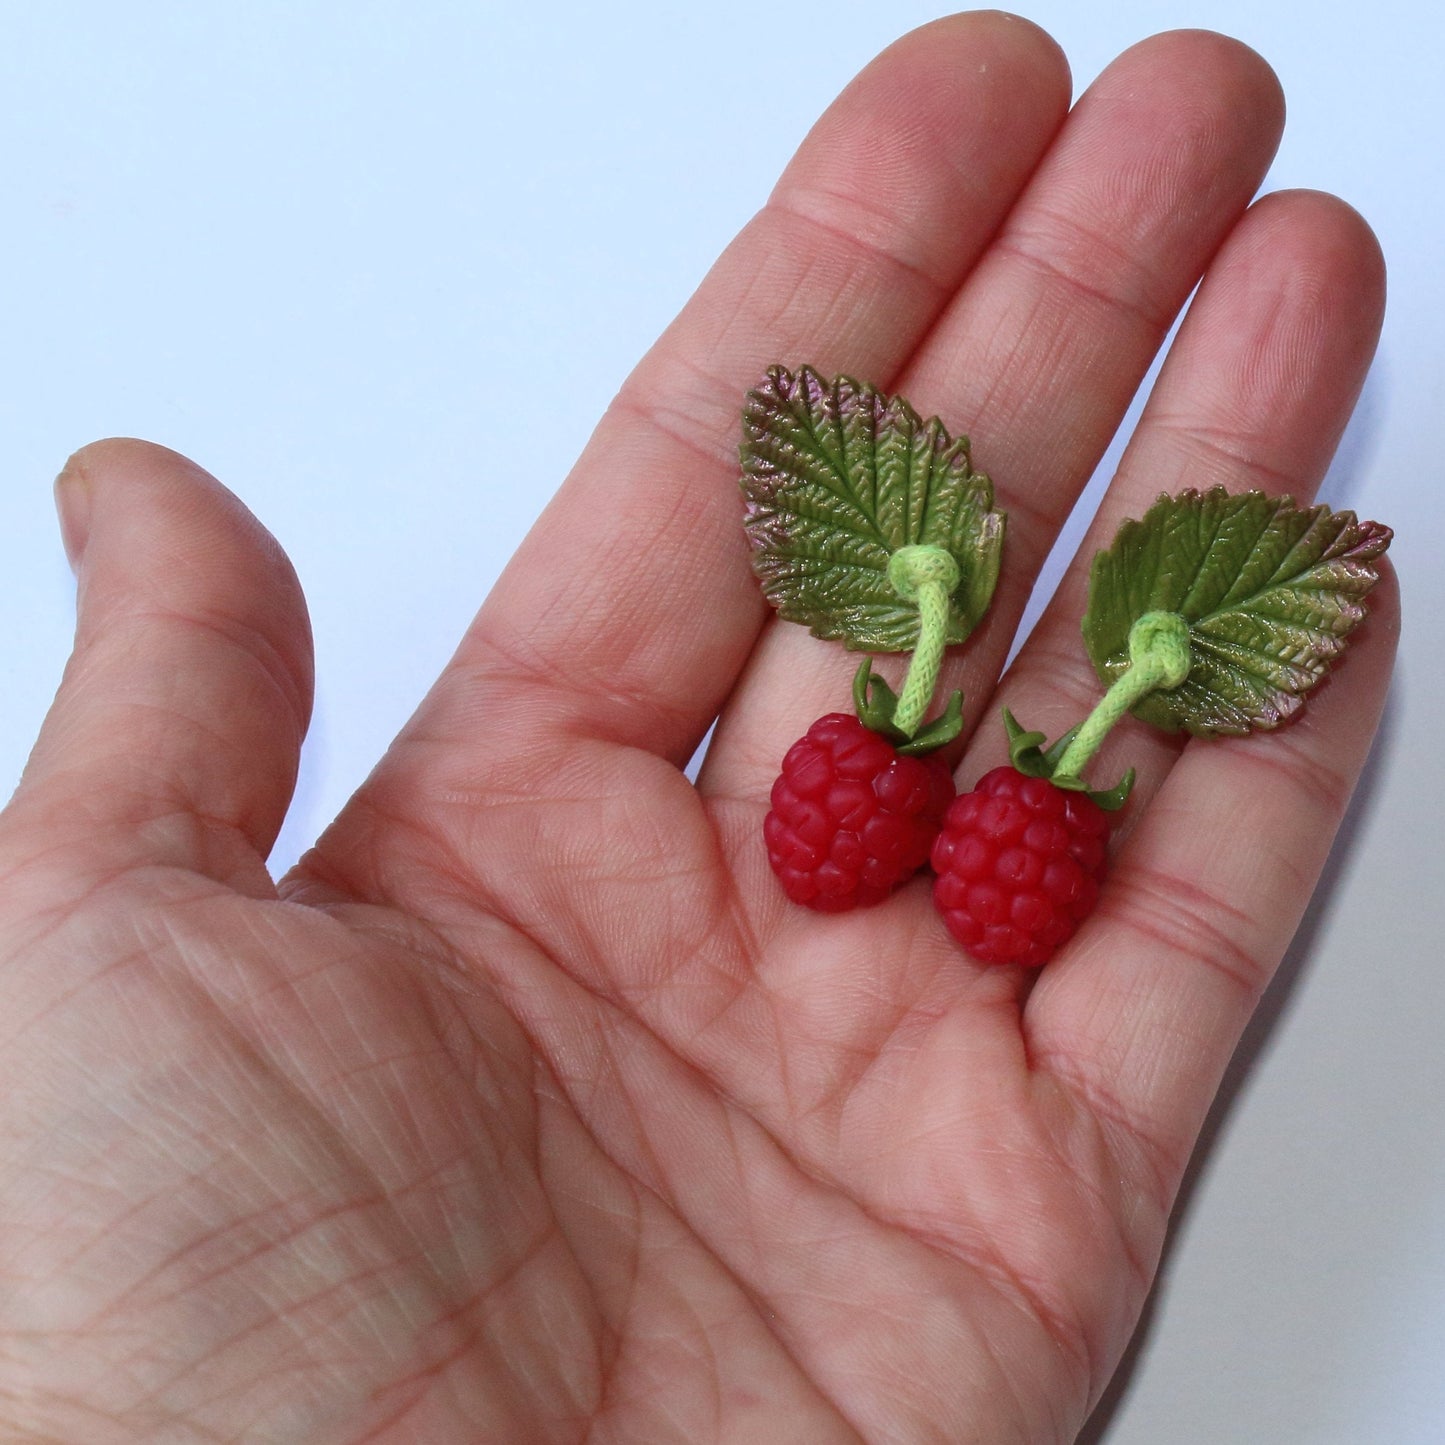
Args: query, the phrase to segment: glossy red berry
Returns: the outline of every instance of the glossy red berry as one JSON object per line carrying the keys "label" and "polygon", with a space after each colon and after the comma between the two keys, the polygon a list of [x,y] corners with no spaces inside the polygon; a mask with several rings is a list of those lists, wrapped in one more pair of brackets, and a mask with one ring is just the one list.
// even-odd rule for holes
{"label": "glossy red berry", "polygon": [[955,790],[950,771],[938,756],[901,756],[886,739],[847,713],[833,713],[820,718],[787,753],[771,795],[772,806],[763,827],[770,862],[790,900],[824,912],[838,912],[879,902],[924,864]]}
{"label": "glossy red berry", "polygon": [[1007,765],[987,773],[972,791],[953,802],[932,851],[935,902],[949,931],[977,959],[986,963],[1019,963],[1030,968],[1045,963],[1092,911],[1105,873],[1109,817],[1087,793],[1060,789],[1047,779],[1027,776]]}

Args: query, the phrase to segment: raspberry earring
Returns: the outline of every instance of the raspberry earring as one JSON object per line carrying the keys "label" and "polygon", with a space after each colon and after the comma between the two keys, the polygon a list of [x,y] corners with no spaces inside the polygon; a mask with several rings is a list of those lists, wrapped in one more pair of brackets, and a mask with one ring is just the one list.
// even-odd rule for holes
{"label": "raspberry earring", "polygon": [[1129,713],[1166,731],[1204,738],[1273,730],[1295,716],[1365,614],[1365,597],[1379,578],[1376,564],[1391,543],[1391,529],[1321,505],[1300,509],[1292,498],[1214,489],[1160,497],[1141,520],[1125,520],[1108,549],[1095,554],[1082,629],[1087,652],[1107,692],[1090,716],[1051,746],[1004,711],[1012,766],[997,769],[953,805],[932,853],[936,903],[949,931],[981,962],[1043,964],[1091,912],[1104,875],[1109,815],[1128,798],[1133,771],[1107,792],[1090,790],[1082,775],[1112,727]]}
{"label": "raspberry earring", "polygon": [[907,403],[842,377],[826,383],[813,369],[773,367],[746,402],[741,454],[747,530],[763,592],[783,617],[859,651],[913,653],[906,677],[897,695],[865,659],[854,679],[855,716],[839,712],[820,718],[786,754],[763,831],[771,865],[791,900],[819,911],[838,912],[879,902],[924,865],[954,791],[951,773],[934,751],[956,737],[962,726],[962,695],[955,693],[939,716],[925,726],[945,648],[968,637],[989,604],[997,578],[1006,519],[994,508],[990,481],[972,468],[967,438],[951,438],[937,418],[923,422]]}

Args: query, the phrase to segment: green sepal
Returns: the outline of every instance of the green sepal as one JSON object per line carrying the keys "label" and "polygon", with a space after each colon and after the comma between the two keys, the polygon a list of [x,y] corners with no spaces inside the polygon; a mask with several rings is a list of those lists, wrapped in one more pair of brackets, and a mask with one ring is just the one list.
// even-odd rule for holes
{"label": "green sepal", "polygon": [[1026,730],[1005,706],[1002,710],[1009,745],[1010,762],[1015,769],[1027,776],[1045,778],[1062,790],[1085,792],[1103,811],[1114,812],[1122,808],[1129,796],[1135,780],[1135,770],[1131,768],[1112,789],[1094,790],[1081,778],[1059,774],[1055,771],[1061,758],[1079,730],[1078,726],[1071,729],[1045,749],[1046,735],[1038,731]]}
{"label": "green sepal", "polygon": [[1103,811],[1112,812],[1120,810],[1127,800],[1132,790],[1136,777],[1136,771],[1132,766],[1112,789],[1104,790],[1089,790],[1089,795]]}
{"label": "green sepal", "polygon": [[944,712],[916,733],[912,739],[896,748],[899,753],[908,756],[921,756],[936,750],[955,740],[961,734],[963,722],[962,714],[963,696],[961,690],[955,690],[947,700]]}
{"label": "green sepal", "polygon": [[898,696],[882,677],[872,671],[872,658],[865,658],[855,673],[853,685],[854,707],[859,720],[867,727],[887,739],[901,755],[921,756],[940,748],[958,737],[962,729],[962,692],[956,690],[949,698],[944,712],[911,737],[896,726],[893,720],[899,700]]}
{"label": "green sepal", "polygon": [[1042,746],[1046,741],[1046,736],[1043,732],[1026,730],[1017,721],[1008,708],[1004,707],[1002,712],[1009,743],[1009,753],[1012,766],[1025,776],[1051,778],[1053,770],[1043,753]]}
{"label": "green sepal", "polygon": [[872,657],[865,657],[854,674],[853,695],[856,715],[865,726],[894,742],[907,739],[894,725],[893,720],[899,698],[882,677],[872,671]]}

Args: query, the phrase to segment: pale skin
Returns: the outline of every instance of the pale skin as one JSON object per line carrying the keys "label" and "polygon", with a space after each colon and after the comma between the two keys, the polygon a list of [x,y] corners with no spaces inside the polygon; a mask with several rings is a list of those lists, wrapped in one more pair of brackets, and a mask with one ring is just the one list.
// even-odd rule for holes
{"label": "pale skin", "polygon": [[[1074,1438],[1117,1365],[1147,1294],[1180,1178],[1228,1057],[1309,901],[1383,705],[1398,622],[1388,575],[1348,657],[1295,725],[1274,736],[1183,745],[1128,721],[1092,766],[1101,784],[1139,767],[1100,911],[1041,975],[973,964],[944,933],[922,878],[873,911],[825,919],[787,904],[768,871],[759,830],[778,759],[815,716],[846,705],[855,658],[767,617],[741,535],[735,452],[742,395],[775,360],[869,379],[968,433],[1010,519],[1002,581],[987,622],[944,671],[968,696],[963,787],[1004,757],[1000,705],[1054,737],[1100,695],[1078,639],[1085,564],[1077,562],[1013,667],[998,676],[1031,580],[1181,305],[1203,277],[1084,553],[1161,491],[1218,484],[1313,494],[1365,376],[1383,308],[1383,267],[1369,230],[1345,204],[1313,192],[1253,198],[1283,124],[1278,86],[1258,56],[1216,35],[1161,35],[1124,54],[1069,110],[1069,75],[1053,42],[1025,21],[978,13],[937,23],[891,47],[827,111],[772,195],[633,376],[414,718],[316,848],[277,882],[264,861],[289,801],[308,710],[311,662],[304,603],[288,563],[257,522],[197,466],[144,442],[104,441],[76,454],[57,487],[80,596],[76,649],[23,781],[0,822],[0,954],[5,974],[0,1151],[0,1434],[10,1441],[599,1442],[1064,1442]],[[719,712],[718,731],[695,787],[682,769]]]}

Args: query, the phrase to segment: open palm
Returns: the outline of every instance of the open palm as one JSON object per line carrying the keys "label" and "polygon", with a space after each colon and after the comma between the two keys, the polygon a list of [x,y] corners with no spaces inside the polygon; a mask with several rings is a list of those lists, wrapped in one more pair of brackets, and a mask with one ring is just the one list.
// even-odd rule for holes
{"label": "open palm", "polygon": [[[118,1441],[1068,1441],[1077,1432],[1137,1321],[1184,1164],[1227,1057],[1307,903],[1374,729],[1395,632],[1388,585],[1352,659],[1283,735],[1185,746],[1125,726],[1098,769],[1141,769],[1100,910],[1042,975],[978,967],[949,940],[919,879],[873,911],[824,918],[787,905],[767,868],[759,828],[780,756],[816,715],[846,704],[851,664],[839,649],[769,620],[747,562],[735,476],[738,407],[772,361],[871,379],[969,434],[1011,520],[1002,582],[989,618],[945,681],[969,698],[964,785],[1004,757],[1000,703],[1055,736],[1097,692],[1076,636],[1084,579],[1076,566],[1010,670],[998,677],[1034,575],[1184,301],[1203,277],[1086,549],[1162,490],[1218,484],[1309,494],[1323,473],[1367,367],[1379,320],[1383,275],[1369,231],[1338,201],[1297,192],[1249,204],[1279,136],[1281,99],[1259,58],[1216,35],[1157,36],[1119,59],[1073,108],[1058,51],[1028,23],[982,13],[927,26],[878,59],[821,120],[773,195],[630,381],[412,722],[316,848],[277,886],[263,863],[288,803],[309,702],[305,609],[284,557],[231,496],[180,457],[140,443],[103,442],[77,455],[58,487],[81,590],[76,651],[21,787],[0,824],[7,1092],[0,1110],[0,1415],[7,1440]],[[682,771],[715,718],[719,725],[696,785]]]}

